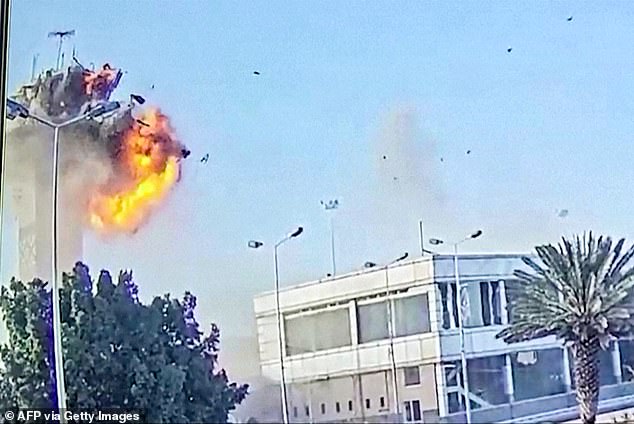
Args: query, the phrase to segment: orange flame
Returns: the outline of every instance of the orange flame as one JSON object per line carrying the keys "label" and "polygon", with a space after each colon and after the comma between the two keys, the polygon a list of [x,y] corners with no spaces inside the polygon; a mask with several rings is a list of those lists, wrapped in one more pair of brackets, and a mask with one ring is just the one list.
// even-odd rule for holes
{"label": "orange flame", "polygon": [[118,174],[124,178],[118,177],[118,181],[111,181],[100,189],[89,201],[89,219],[92,226],[102,233],[116,231],[132,232],[137,230],[147,216],[166,196],[177,181],[180,174],[180,145],[174,136],[167,117],[157,110],[148,110],[122,137],[121,149],[116,158],[122,172]]}
{"label": "orange flame", "polygon": [[112,68],[107,63],[98,72],[87,70],[84,71],[84,77],[85,91],[87,95],[92,96],[94,92],[104,91],[108,85],[115,81],[117,76],[118,70]]}

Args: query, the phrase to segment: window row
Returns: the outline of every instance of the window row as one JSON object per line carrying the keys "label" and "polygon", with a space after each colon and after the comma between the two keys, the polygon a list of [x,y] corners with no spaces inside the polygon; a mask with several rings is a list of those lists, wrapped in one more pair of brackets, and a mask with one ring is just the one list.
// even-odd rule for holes
{"label": "window row", "polygon": [[[375,405],[370,398],[366,398],[364,402],[364,407],[366,411],[372,410],[373,406],[379,409],[379,411],[384,410],[387,406],[386,400],[384,396],[378,397],[378,401]],[[319,403],[319,413],[322,415],[326,415],[328,411],[327,403]],[[342,412],[342,404],[338,401],[334,403],[334,412],[338,414]],[[309,405],[305,405],[303,410],[304,416],[309,417],[311,416],[311,408]],[[354,404],[352,400],[347,400],[347,412],[354,412]],[[299,407],[295,406],[293,408],[293,417],[297,419],[300,415],[300,411]]]}
{"label": "window row", "polygon": [[[413,296],[372,303],[359,305],[356,310],[358,342],[365,343],[389,338],[389,331],[388,316],[392,316],[393,333],[394,337],[399,337],[431,332],[428,294],[422,294]],[[286,354],[293,355],[352,345],[352,338],[350,312],[349,308],[340,308],[285,319]]]}

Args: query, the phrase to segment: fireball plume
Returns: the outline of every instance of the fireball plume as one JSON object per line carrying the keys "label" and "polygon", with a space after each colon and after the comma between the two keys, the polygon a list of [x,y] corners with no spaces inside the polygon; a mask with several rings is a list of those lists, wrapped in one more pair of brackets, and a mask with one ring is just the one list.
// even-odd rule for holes
{"label": "fireball plume", "polygon": [[126,231],[134,231],[140,226],[150,210],[162,201],[177,181],[180,171],[179,160],[182,154],[180,144],[175,138],[167,117],[158,110],[149,110],[139,119],[134,121],[132,127],[125,131],[121,137],[121,148],[116,156],[119,172],[112,181],[98,189],[89,201],[90,222],[97,230],[106,231],[110,229]]}
{"label": "fireball plume", "polygon": [[[80,180],[81,184],[69,184],[75,192],[71,194],[82,212],[84,223],[102,234],[137,232],[154,210],[164,201],[179,179],[181,170],[181,161],[190,153],[178,140],[167,116],[158,109],[147,109],[135,117],[129,108],[108,117],[102,122],[84,121],[64,131],[62,146],[68,149],[66,161],[62,156],[61,183],[66,179]],[[22,87],[15,99],[35,113],[56,123],[79,115],[108,100],[120,81],[123,73],[107,64],[97,71],[91,71],[78,64],[60,72],[47,71],[33,82]],[[16,137],[24,139],[31,137],[41,138],[32,122],[24,120],[13,130]],[[100,167],[108,168],[108,172],[101,172],[96,178],[95,160],[86,160],[86,144],[93,153],[91,157],[99,156]]]}

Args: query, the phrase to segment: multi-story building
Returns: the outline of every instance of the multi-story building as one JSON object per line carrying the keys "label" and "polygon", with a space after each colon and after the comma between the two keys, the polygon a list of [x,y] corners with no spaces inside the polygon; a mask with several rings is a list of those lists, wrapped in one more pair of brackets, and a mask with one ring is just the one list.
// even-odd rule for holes
{"label": "multi-story building", "polygon": [[[437,255],[385,267],[376,267],[345,275],[282,289],[279,295],[282,317],[282,350],[287,384],[290,421],[337,422],[347,421],[394,422],[396,413],[406,422],[466,422],[457,309],[462,305],[465,325],[465,347],[472,422],[515,422],[550,419],[571,419],[575,416],[571,360],[570,353],[553,337],[510,345],[495,337],[508,321],[508,309],[514,270],[525,267],[519,255],[462,255],[458,257],[459,278],[466,291],[463,296],[457,296],[453,256]],[[620,341],[601,354],[602,409],[634,406],[634,383],[630,383],[634,364],[634,342]],[[280,381],[280,367],[275,292],[258,295],[254,300],[262,374],[271,380]]]}

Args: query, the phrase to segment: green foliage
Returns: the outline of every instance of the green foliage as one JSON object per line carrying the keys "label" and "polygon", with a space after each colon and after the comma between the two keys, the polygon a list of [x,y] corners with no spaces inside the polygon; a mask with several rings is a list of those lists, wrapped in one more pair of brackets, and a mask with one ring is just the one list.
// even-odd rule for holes
{"label": "green foliage", "polygon": [[551,245],[536,247],[537,254],[542,264],[530,258],[522,258],[534,273],[518,270],[514,273],[518,280],[513,286],[509,288],[512,300],[510,304],[510,325],[497,336],[510,343],[554,335],[570,344],[596,336],[600,339],[601,345],[606,348],[611,338],[631,334],[634,321],[634,298],[631,291],[634,286],[634,268],[624,269],[628,262],[634,255],[634,245],[621,256],[625,239],[620,240],[614,247],[609,237],[594,238],[590,232],[589,237],[583,236],[571,241],[563,239],[557,248]]}
{"label": "green foliage", "polygon": [[[230,411],[245,398],[249,386],[229,382],[224,370],[216,370],[220,332],[214,324],[209,335],[203,336],[194,317],[196,298],[188,292],[182,301],[171,299],[169,295],[155,298],[149,306],[138,302],[136,287],[129,272],[121,272],[115,285],[107,272],[101,271],[95,290],[87,268],[78,262],[72,274],[64,276],[61,293],[64,363],[69,408],[99,408],[116,407],[145,410],[148,422],[226,422]],[[9,334],[9,343],[0,350],[3,367],[0,371],[0,408],[21,407],[54,407],[56,399],[51,317],[51,293],[39,279],[26,284],[13,280],[8,288],[2,288],[0,295],[0,309]]]}

